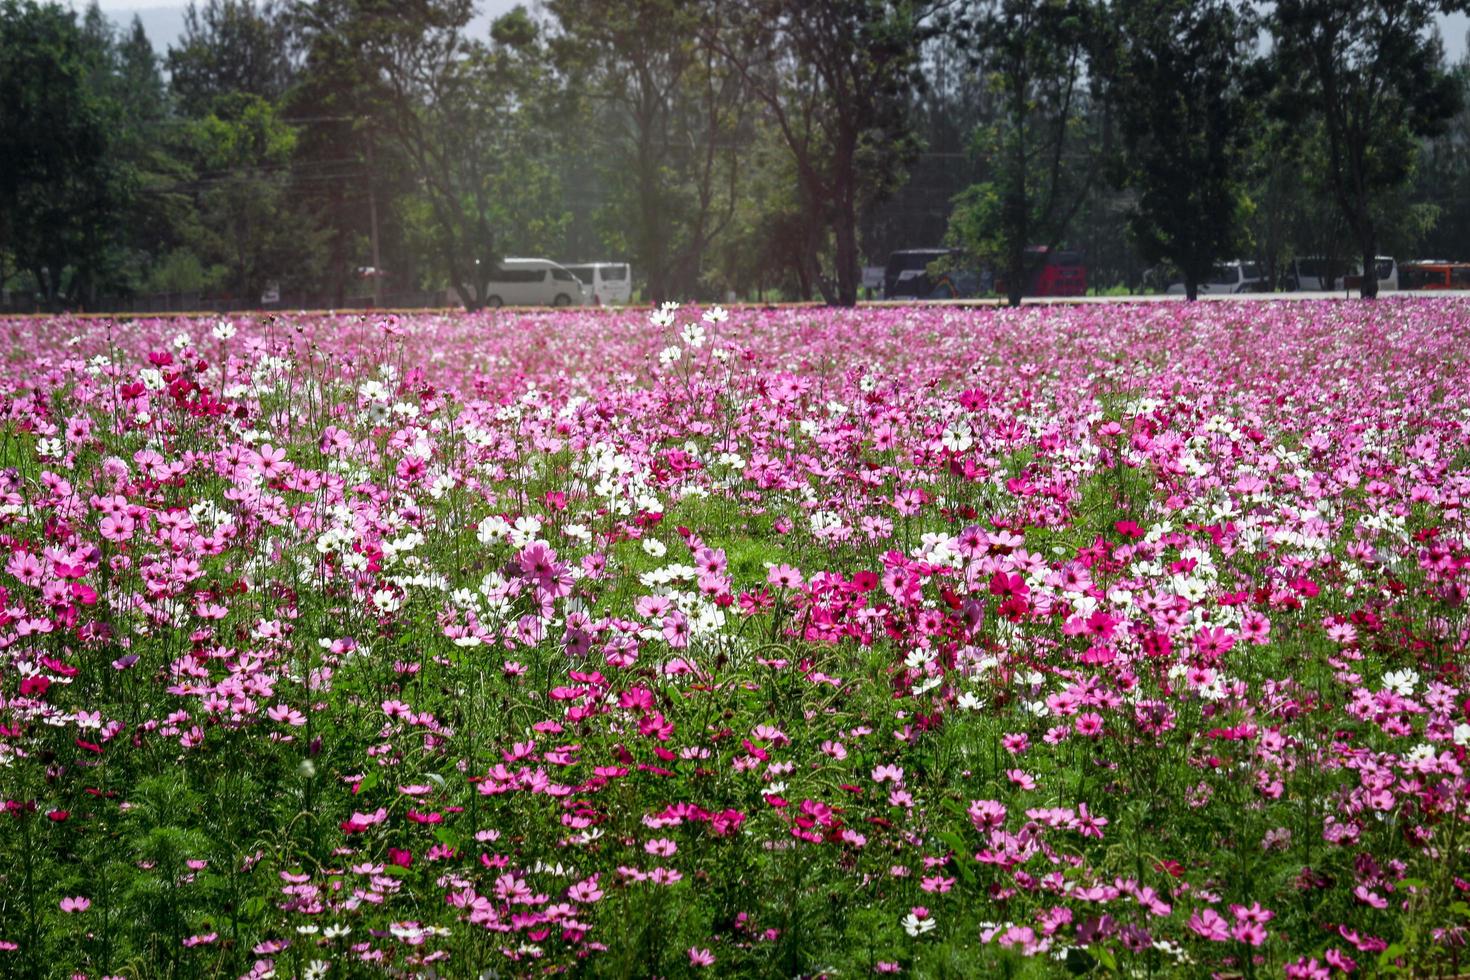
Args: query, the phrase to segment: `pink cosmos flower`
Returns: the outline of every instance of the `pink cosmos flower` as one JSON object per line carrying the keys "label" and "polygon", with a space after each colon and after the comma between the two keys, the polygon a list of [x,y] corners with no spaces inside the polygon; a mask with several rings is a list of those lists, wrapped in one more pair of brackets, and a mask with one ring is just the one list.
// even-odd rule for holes
{"label": "pink cosmos flower", "polygon": [[251,453],[249,458],[250,464],[264,476],[268,478],[284,474],[290,470],[291,464],[286,462],[286,449],[273,446],[269,443],[264,443],[259,450]]}
{"label": "pink cosmos flower", "polygon": [[872,770],[871,777],[875,783],[883,783],[889,780],[896,785],[901,785],[904,777],[904,771],[900,766],[885,764],[877,766]]}
{"label": "pink cosmos flower", "polygon": [[788,564],[781,564],[773,567],[769,570],[767,578],[768,583],[777,587],[793,589],[802,587],[803,581],[802,573]]}
{"label": "pink cosmos flower", "polygon": [[1198,935],[1208,940],[1218,942],[1226,941],[1230,938],[1229,923],[1213,909],[1208,908],[1195,911],[1190,917],[1187,924],[1190,929]]}

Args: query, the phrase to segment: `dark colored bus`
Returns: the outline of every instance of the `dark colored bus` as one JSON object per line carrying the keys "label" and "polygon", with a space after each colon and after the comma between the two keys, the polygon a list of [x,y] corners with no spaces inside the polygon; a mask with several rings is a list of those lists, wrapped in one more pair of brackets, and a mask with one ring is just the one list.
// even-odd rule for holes
{"label": "dark colored bus", "polygon": [[884,299],[908,298],[913,299],[925,299],[930,297],[934,284],[926,269],[932,263],[953,254],[952,250],[943,248],[923,248],[897,251],[890,253],[884,271]]}

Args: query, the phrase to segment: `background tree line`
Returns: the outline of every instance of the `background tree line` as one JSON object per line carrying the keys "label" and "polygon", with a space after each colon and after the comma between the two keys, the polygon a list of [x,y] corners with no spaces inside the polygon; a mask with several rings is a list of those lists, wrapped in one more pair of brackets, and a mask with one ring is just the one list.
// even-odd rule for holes
{"label": "background tree line", "polygon": [[137,21],[119,28],[93,5],[80,15],[53,2],[0,0],[0,287],[45,308],[102,308],[156,294],[253,306],[269,288],[317,305],[427,301],[447,291],[472,310],[485,301],[489,273],[505,254],[630,261],[645,300],[773,296],[852,304],[861,294],[861,271],[899,248],[950,245],[964,263],[992,268],[1015,302],[1042,258],[1034,246],[1083,250],[1093,286],[1134,289],[1162,267],[1186,283],[1190,297],[1220,259],[1256,258],[1276,281],[1294,256],[1363,261],[1381,253],[1470,257],[1470,59],[1448,65],[1434,22],[1470,0],[1281,0],[1268,7],[1226,0],[547,0],[538,19],[521,7],[477,31],[474,0],[211,0],[189,7],[184,34],[158,52]]}

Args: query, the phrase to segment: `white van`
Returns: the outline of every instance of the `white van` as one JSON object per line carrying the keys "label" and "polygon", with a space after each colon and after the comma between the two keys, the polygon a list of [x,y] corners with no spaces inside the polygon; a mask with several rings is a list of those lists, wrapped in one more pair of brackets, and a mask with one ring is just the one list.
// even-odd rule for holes
{"label": "white van", "polygon": [[[1206,280],[1198,284],[1198,295],[1247,293],[1264,291],[1266,282],[1258,263],[1249,261],[1234,261],[1214,265]],[[1184,282],[1174,282],[1167,287],[1166,293],[1170,295],[1184,295],[1187,291]]]}
{"label": "white van", "polygon": [[628,263],[587,262],[568,265],[568,269],[583,283],[587,291],[583,301],[598,305],[620,305],[629,303],[631,299],[631,272]]}
{"label": "white van", "polygon": [[558,307],[580,305],[584,302],[582,283],[568,270],[555,262],[539,258],[508,258],[501,260],[486,289],[486,303],[487,307],[548,305]]}
{"label": "white van", "polygon": [[[1284,288],[1290,291],[1330,291],[1357,288],[1360,278],[1360,262],[1351,258],[1330,263],[1326,259],[1316,256],[1297,258],[1288,265],[1283,276]],[[1375,262],[1380,291],[1399,289],[1398,265],[1392,257],[1378,256]]]}

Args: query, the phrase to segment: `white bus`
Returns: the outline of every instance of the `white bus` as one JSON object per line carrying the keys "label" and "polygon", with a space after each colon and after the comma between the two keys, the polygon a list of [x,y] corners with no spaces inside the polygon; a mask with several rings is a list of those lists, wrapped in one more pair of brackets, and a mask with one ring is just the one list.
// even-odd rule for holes
{"label": "white bus", "polygon": [[631,301],[631,267],[626,263],[594,262],[573,263],[566,267],[587,287],[584,301],[596,305],[622,305]]}
{"label": "white bus", "polygon": [[548,305],[558,307],[581,305],[584,301],[582,284],[575,275],[559,264],[543,258],[508,258],[502,259],[487,285],[486,305],[490,307]]}
{"label": "white bus", "polygon": [[[1331,262],[1319,256],[1309,256],[1296,259],[1286,267],[1283,277],[1284,288],[1290,291],[1331,291],[1357,287],[1360,280],[1360,262],[1355,259],[1344,259]],[[1399,287],[1398,269],[1394,258],[1380,255],[1375,262],[1380,291],[1395,290]]]}

